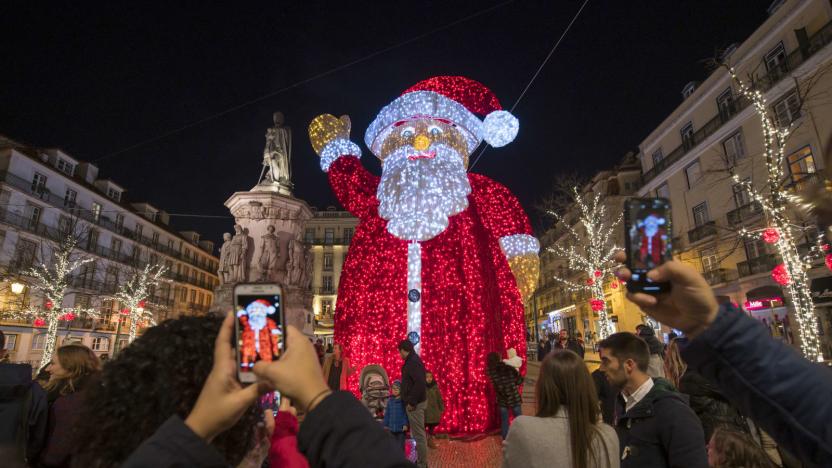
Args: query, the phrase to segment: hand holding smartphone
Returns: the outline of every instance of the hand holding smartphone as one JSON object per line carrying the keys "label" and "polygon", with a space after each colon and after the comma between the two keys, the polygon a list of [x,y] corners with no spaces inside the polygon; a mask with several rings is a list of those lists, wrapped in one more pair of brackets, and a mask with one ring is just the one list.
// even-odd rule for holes
{"label": "hand holding smartphone", "polygon": [[285,319],[282,304],[282,290],[278,284],[239,284],[234,289],[235,317],[235,331],[234,344],[236,357],[238,378],[241,383],[255,383],[257,379],[253,371],[254,364],[259,361],[273,361],[279,359],[285,348]]}
{"label": "hand holding smartphone", "polygon": [[627,266],[633,274],[627,284],[628,291],[655,294],[670,291],[670,283],[664,282],[654,282],[647,278],[647,272],[672,259],[672,230],[670,202],[663,198],[631,198],[626,201],[624,211],[625,243],[625,249],[627,257]]}

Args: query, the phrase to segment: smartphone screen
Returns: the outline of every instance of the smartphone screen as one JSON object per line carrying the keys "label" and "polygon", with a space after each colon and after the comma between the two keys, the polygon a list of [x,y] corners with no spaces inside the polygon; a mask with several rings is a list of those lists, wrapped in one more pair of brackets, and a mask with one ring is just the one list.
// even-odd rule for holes
{"label": "smartphone screen", "polygon": [[662,198],[646,198],[644,199],[629,199],[625,205],[626,250],[628,259],[628,266],[633,274],[627,288],[633,291],[639,291],[651,293],[660,292],[669,289],[669,285],[665,283],[655,283],[646,278],[646,273],[652,269],[672,259],[672,236],[669,201]]}
{"label": "smartphone screen", "polygon": [[252,369],[257,361],[273,361],[279,358],[284,348],[284,330],[281,311],[281,298],[279,294],[240,294],[236,296],[236,343],[237,361],[239,366],[238,371],[242,381],[253,381],[244,377],[253,377]]}

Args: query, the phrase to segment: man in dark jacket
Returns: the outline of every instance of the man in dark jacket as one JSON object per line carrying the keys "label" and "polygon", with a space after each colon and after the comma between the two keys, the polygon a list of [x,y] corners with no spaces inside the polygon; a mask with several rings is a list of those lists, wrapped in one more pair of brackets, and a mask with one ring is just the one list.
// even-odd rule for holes
{"label": "man in dark jacket", "polygon": [[486,372],[490,379],[494,388],[498,405],[501,413],[501,435],[504,440],[507,435],[509,427],[509,412],[516,418],[522,414],[521,408],[522,400],[518,387],[522,382],[522,378],[517,370],[501,361],[499,353],[493,352],[487,356],[487,365]]}
{"label": "man in dark jacket", "polygon": [[[25,463],[34,464],[44,446],[47,430],[48,408],[46,394],[39,384],[32,380],[32,367],[27,364],[14,364],[3,362],[0,365],[0,455],[5,463],[14,466],[17,461],[22,467]],[[0,361],[7,361],[7,352],[5,348],[5,335],[0,330]]]}
{"label": "man in dark jacket", "polygon": [[428,452],[425,428],[425,412],[427,404],[426,387],[426,370],[419,356],[415,352],[413,343],[408,340],[402,340],[398,346],[398,350],[404,362],[402,366],[401,389],[401,398],[406,404],[407,413],[411,433],[416,442],[418,457],[418,463],[420,467],[426,467]]}
{"label": "man in dark jacket", "polygon": [[583,359],[585,352],[584,348],[576,339],[569,337],[568,330],[562,329],[559,334],[559,338],[554,344],[553,349],[568,349],[576,353]]}
{"label": "man in dark jacket", "polygon": [[707,468],[708,464],[705,439],[700,421],[687,404],[686,397],[676,392],[670,383],[661,378],[653,379],[647,373],[650,356],[647,344],[635,335],[628,333],[615,333],[599,343],[602,370],[613,387],[622,388],[615,409],[614,424],[620,440],[622,468],[633,467],[666,467]]}
{"label": "man in dark jacket", "polygon": [[[820,466],[832,466],[832,403],[828,392],[832,385],[832,371],[804,358],[793,348],[770,337],[765,327],[730,304],[718,305],[712,290],[703,276],[690,267],[672,260],[647,273],[651,280],[672,283],[672,292],[654,297],[642,294],[627,296],[641,309],[659,321],[683,332],[690,341],[680,352],[688,366],[719,386],[720,390],[740,411],[773,437],[780,446],[792,452],[806,464]],[[628,281],[632,273],[624,267],[616,273],[621,280]],[[618,252],[615,260],[622,262],[626,260],[626,254]]]}
{"label": "man in dark jacket", "polygon": [[617,398],[619,393],[608,381],[605,374],[600,369],[596,369],[591,375],[593,379],[601,409],[602,418],[605,423],[611,425],[613,424],[613,420]]}

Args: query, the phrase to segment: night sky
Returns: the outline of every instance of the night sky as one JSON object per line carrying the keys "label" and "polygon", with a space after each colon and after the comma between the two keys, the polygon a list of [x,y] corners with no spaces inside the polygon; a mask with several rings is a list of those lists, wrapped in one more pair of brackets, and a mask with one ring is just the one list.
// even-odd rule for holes
{"label": "night sky", "polygon": [[[227,8],[202,2],[108,2],[94,8],[87,2],[2,2],[3,34],[0,46],[0,134],[38,147],[60,147],[79,160],[98,161],[104,176],[126,186],[128,201],[147,201],[172,213],[229,215],[223,203],[232,192],[251,189],[260,173],[265,131],[275,110],[282,110],[293,129],[293,167],[296,196],[320,207],[336,203],[306,136],[306,124],[319,113],[350,114],[353,124],[352,138],[364,149],[363,163],[377,174],[380,165],[363,145],[363,132],[378,110],[416,82],[440,74],[468,75],[492,88],[505,107],[510,108],[583,1],[371,2],[306,2],[240,2]],[[521,123],[519,138],[503,149],[489,149],[473,171],[493,177],[513,190],[529,212],[559,172],[588,174],[615,164],[679,104],[684,83],[706,77],[704,61],[732,42],[741,42],[764,21],[770,0],[669,2],[591,0],[515,112]],[[174,228],[200,230],[206,238],[217,240],[231,227],[232,219],[173,217]],[[421,35],[420,39],[263,99],[259,98]],[[496,5],[493,10],[446,29],[424,34]],[[173,132],[221,113],[218,117]]]}

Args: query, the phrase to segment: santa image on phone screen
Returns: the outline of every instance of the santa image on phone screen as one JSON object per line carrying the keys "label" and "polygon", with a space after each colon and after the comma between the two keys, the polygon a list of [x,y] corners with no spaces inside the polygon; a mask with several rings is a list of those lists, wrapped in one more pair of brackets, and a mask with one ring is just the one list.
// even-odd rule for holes
{"label": "santa image on phone screen", "polygon": [[240,351],[241,367],[250,368],[259,360],[271,361],[279,356],[279,343],[282,332],[275,321],[268,317],[276,312],[276,308],[267,301],[262,299],[257,299],[241,310],[237,312],[241,332],[238,345]]}
{"label": "santa image on phone screen", "polygon": [[638,236],[640,240],[638,260],[638,267],[652,269],[661,263],[667,243],[667,231],[665,227],[666,221],[664,217],[654,213],[649,213],[645,216],[640,218],[637,224]]}

